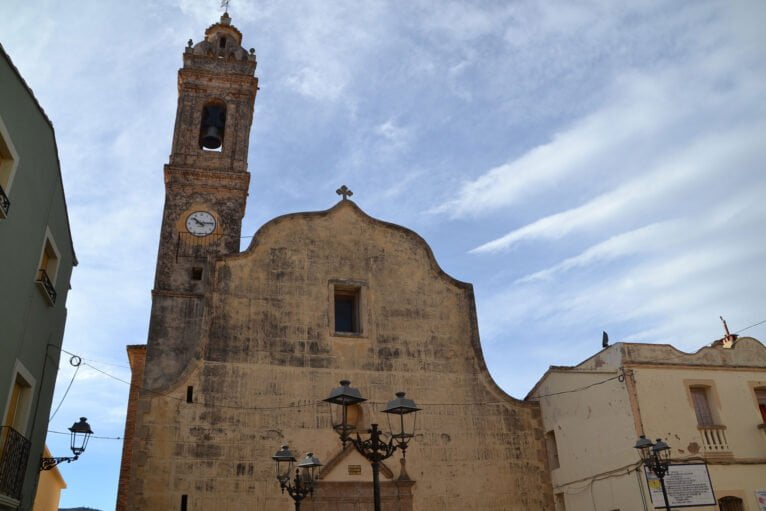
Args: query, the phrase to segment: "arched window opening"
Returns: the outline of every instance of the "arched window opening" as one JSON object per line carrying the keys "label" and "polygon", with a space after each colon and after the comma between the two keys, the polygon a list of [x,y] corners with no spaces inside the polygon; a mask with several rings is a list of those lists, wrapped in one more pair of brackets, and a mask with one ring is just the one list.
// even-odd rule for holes
{"label": "arched window opening", "polygon": [[225,131],[226,115],[226,105],[221,101],[213,101],[206,104],[203,108],[201,119],[199,139],[200,148],[204,150],[221,152],[223,147]]}
{"label": "arched window opening", "polygon": [[227,42],[226,37],[221,37],[219,40],[219,47],[223,49],[223,48],[227,48],[226,47]]}

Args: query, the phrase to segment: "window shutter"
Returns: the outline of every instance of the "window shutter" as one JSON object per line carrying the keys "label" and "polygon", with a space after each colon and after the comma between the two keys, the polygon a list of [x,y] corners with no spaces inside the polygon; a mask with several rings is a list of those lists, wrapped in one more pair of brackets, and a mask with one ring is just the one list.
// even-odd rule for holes
{"label": "window shutter", "polygon": [[698,425],[703,426],[710,426],[714,424],[711,411],[707,397],[707,393],[705,388],[691,388],[691,393],[697,418]]}
{"label": "window shutter", "polygon": [[766,388],[759,388],[755,389],[757,401],[762,418],[762,422],[766,424]]}

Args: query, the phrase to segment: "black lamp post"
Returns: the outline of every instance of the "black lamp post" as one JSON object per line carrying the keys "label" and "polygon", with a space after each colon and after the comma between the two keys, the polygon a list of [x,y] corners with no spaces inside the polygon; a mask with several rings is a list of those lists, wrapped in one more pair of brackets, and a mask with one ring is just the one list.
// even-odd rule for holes
{"label": "black lamp post", "polygon": [[664,500],[666,511],[671,509],[664,479],[668,471],[670,464],[670,446],[660,439],[653,443],[643,435],[641,435],[634,446],[639,452],[644,465],[647,467],[659,478]]}
{"label": "black lamp post", "polygon": [[81,417],[79,422],[74,423],[72,427],[68,428],[71,433],[70,446],[74,456],[70,457],[53,457],[49,458],[45,457],[41,458],[40,467],[40,471],[46,470],[50,470],[60,463],[65,462],[70,463],[79,459],[79,456],[84,453],[89,439],[93,432],[85,417]]}
{"label": "black lamp post", "polygon": [[316,469],[322,465],[317,458],[310,452],[296,465],[294,478],[293,475],[293,466],[296,460],[287,445],[283,445],[281,449],[272,458],[276,463],[276,477],[280,485],[283,494],[286,490],[294,501],[296,511],[300,510],[301,501],[308,496],[313,494]]}
{"label": "black lamp post", "polygon": [[[366,401],[361,395],[358,389],[350,387],[350,381],[342,380],[339,387],[332,390],[329,397],[324,400],[332,405],[339,405],[341,413],[337,420],[333,419],[333,427],[339,435],[344,448],[347,442],[351,442],[359,453],[363,455],[371,464],[373,473],[374,505],[375,511],[381,511],[380,484],[379,476],[380,462],[392,456],[398,447],[401,451],[404,458],[409,441],[414,437],[416,412],[420,410],[411,399],[406,398],[404,392],[396,392],[396,398],[388,402],[383,412],[389,414],[389,441],[381,439],[382,433],[378,428],[378,424],[371,424],[371,429],[366,431],[370,438],[362,439],[357,431],[355,438],[350,435],[355,426],[349,423],[349,406]],[[392,415],[399,416],[399,423],[392,428],[390,420]]]}

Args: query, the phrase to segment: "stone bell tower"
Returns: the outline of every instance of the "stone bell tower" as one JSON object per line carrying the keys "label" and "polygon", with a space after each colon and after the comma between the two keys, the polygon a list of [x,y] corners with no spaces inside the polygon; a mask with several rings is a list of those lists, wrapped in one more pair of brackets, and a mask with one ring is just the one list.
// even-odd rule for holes
{"label": "stone bell tower", "polygon": [[242,33],[232,25],[229,13],[224,13],[219,22],[207,28],[204,39],[195,45],[191,39],[183,53],[183,65],[178,74],[178,105],[170,158],[164,169],[166,192],[154,287],[147,356],[146,385],[159,388],[171,383],[187,363],[184,340],[196,334],[211,261],[215,255],[239,252],[241,222],[245,209],[250,176],[247,170],[248,143],[258,82],[254,74],[256,67],[255,51],[242,48]]}

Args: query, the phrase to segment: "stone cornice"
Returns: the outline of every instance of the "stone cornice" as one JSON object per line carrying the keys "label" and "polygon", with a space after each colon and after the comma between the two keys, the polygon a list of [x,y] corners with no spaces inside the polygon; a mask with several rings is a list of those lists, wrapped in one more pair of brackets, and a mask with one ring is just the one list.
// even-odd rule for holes
{"label": "stone cornice", "polygon": [[247,192],[249,187],[250,178],[250,174],[246,172],[224,172],[208,170],[186,168],[166,165],[164,169],[165,181],[166,187],[171,188],[189,186],[208,190],[237,191]]}
{"label": "stone cornice", "polygon": [[235,85],[247,88],[252,88],[257,89],[258,80],[257,76],[241,74],[227,74],[225,81],[221,82],[221,75],[211,70],[196,68],[180,68],[178,75],[178,82],[180,86],[204,80],[209,88],[208,79],[215,79],[218,86],[223,84],[231,86]]}
{"label": "stone cornice", "polygon": [[175,291],[154,289],[151,291],[152,297],[161,297],[184,298],[200,299],[204,298],[204,295],[199,293],[192,293]]}

